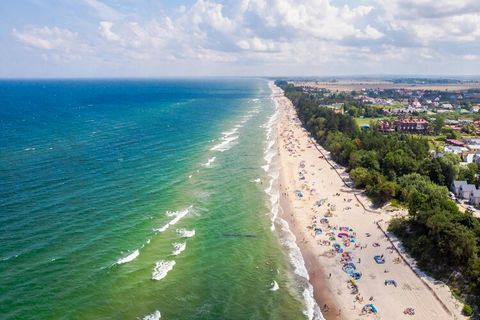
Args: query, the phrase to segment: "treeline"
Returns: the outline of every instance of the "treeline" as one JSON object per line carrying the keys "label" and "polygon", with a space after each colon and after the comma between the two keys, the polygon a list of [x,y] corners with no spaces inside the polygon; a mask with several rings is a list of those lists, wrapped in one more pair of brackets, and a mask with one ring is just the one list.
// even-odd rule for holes
{"label": "treeline", "polygon": [[[317,90],[316,92],[308,94],[316,101],[317,105],[328,105],[336,103],[342,103],[344,107],[345,112],[353,117],[376,118],[380,117],[385,116],[384,109],[380,107],[367,102],[363,102],[363,101],[359,99],[354,99],[357,94],[357,91],[347,92],[329,92],[326,90]],[[296,98],[300,98],[299,94],[302,92],[295,89],[290,91],[291,96],[292,99]]]}
{"label": "treeline", "polygon": [[452,271],[459,271],[458,275],[451,277],[452,284],[463,288],[465,293],[480,295],[480,260],[478,255],[480,247],[480,221],[469,212],[461,214],[456,204],[449,197],[447,186],[459,176],[471,181],[476,179],[474,167],[459,169],[459,157],[453,154],[435,158],[430,155],[428,141],[418,136],[397,133],[383,134],[374,126],[367,130],[361,130],[350,115],[336,113],[327,107],[319,107],[321,99],[283,82],[277,82],[294,105],[300,120],[309,133],[324,147],[330,152],[333,160],[347,167],[355,187],[363,188],[376,204],[381,205],[393,199],[409,207],[409,218],[397,220],[391,224],[391,230],[403,239],[405,244],[423,267],[439,275],[448,277]]}

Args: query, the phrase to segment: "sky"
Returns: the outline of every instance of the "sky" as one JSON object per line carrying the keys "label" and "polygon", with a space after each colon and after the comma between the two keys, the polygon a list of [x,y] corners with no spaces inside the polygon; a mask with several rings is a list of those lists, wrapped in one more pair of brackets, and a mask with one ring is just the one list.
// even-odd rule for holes
{"label": "sky", "polygon": [[0,1],[0,78],[113,77],[237,76],[323,76],[388,74],[429,75],[478,75],[480,71],[480,0],[192,0],[186,1],[168,0],[18,0],[14,1]]}

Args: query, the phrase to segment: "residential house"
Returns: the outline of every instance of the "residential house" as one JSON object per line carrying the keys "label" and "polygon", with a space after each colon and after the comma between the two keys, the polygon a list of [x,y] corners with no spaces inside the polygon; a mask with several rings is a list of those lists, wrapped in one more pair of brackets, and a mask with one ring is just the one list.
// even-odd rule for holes
{"label": "residential house", "polygon": [[459,190],[460,190],[459,193],[458,198],[469,199],[470,198],[470,194],[473,190],[477,190],[475,185],[465,183],[467,184],[461,184]]}
{"label": "residential house", "polygon": [[395,130],[393,125],[390,121],[384,120],[380,120],[378,126],[379,124],[379,131],[384,132],[393,132]]}
{"label": "residential house", "polygon": [[465,145],[465,143],[461,141],[454,139],[445,139],[445,143],[455,146],[464,147]]}
{"label": "residential house", "polygon": [[406,132],[425,132],[427,131],[429,122],[428,121],[424,119],[414,118],[407,118],[403,119],[399,119],[394,122],[394,126],[397,131]]}
{"label": "residential house", "polygon": [[460,189],[462,185],[466,185],[467,183],[466,181],[460,180],[454,180],[451,185],[450,188],[451,192],[453,192],[454,193],[456,197],[460,197]]}
{"label": "residential house", "polygon": [[458,146],[452,145],[445,145],[444,148],[444,152],[447,153],[461,154],[468,151],[469,150],[465,147]]}
{"label": "residential house", "polygon": [[470,192],[469,200],[470,204],[476,207],[478,207],[480,204],[480,190],[475,189]]}

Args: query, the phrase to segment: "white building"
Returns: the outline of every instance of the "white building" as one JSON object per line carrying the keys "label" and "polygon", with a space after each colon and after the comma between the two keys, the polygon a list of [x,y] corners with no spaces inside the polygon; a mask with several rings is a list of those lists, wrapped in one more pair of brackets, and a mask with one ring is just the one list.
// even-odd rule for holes
{"label": "white building", "polygon": [[456,146],[450,145],[445,145],[444,148],[444,152],[446,153],[463,154],[461,153],[466,152],[469,150],[465,147]]}
{"label": "white building", "polygon": [[465,199],[470,199],[470,194],[475,190],[477,190],[475,185],[464,183],[466,184],[461,184],[459,189],[459,193],[458,197]]}
{"label": "white building", "polygon": [[471,191],[469,199],[470,204],[471,204],[476,207],[478,207],[480,204],[480,190],[479,190],[476,189]]}

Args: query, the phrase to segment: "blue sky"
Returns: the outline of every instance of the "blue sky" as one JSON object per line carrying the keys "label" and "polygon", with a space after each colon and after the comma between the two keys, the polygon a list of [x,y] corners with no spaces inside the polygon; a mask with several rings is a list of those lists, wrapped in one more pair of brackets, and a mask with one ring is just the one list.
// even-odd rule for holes
{"label": "blue sky", "polygon": [[155,0],[22,0],[24,1],[0,1],[0,39],[2,46],[0,53],[0,77],[139,77],[233,75],[330,75],[381,74],[478,75],[480,68],[480,0],[214,0],[169,1]]}

